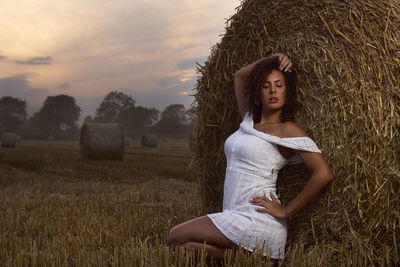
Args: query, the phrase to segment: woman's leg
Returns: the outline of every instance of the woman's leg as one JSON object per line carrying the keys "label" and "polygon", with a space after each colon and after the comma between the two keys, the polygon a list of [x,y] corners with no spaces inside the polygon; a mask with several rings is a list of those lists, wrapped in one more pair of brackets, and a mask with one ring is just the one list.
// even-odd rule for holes
{"label": "woman's leg", "polygon": [[222,234],[216,226],[212,222],[207,216],[202,216],[186,222],[179,225],[173,228],[170,232],[168,238],[168,244],[172,245],[181,246],[188,246],[196,250],[206,249],[208,256],[212,257],[216,259],[222,259],[224,256],[224,250],[238,247]]}
{"label": "woman's leg", "polygon": [[278,259],[275,259],[271,258],[270,261],[270,265],[268,266],[273,267],[277,267],[278,265]]}

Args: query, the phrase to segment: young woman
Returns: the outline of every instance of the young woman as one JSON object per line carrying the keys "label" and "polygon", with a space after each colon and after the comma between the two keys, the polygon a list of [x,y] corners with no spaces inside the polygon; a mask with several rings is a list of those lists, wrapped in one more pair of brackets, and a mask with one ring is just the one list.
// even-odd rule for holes
{"label": "young woman", "polygon": [[[235,92],[240,114],[243,119],[239,129],[226,140],[224,149],[227,159],[227,167],[224,188],[223,211],[196,218],[175,227],[169,232],[168,241],[169,245],[187,246],[197,249],[206,249],[208,256],[217,259],[223,258],[225,249],[233,249],[240,246],[250,251],[258,248],[263,250],[264,255],[272,258],[271,265],[277,264],[277,260],[283,258],[287,234],[286,219],[301,209],[314,198],[332,181],[333,177],[328,164],[315,143],[309,138],[303,129],[293,122],[296,105],[296,87],[295,74],[291,70],[292,64],[286,55],[276,54],[259,60],[235,72]],[[308,182],[299,194],[286,206],[281,205],[276,195],[276,181],[278,172],[284,165],[302,162],[311,170],[312,174]]]}

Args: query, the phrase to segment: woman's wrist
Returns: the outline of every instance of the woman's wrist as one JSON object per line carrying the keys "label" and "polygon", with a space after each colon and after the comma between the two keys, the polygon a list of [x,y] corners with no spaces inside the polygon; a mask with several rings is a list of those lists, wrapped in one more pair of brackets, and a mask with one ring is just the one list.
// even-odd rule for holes
{"label": "woman's wrist", "polygon": [[285,207],[284,208],[284,219],[286,219],[290,217],[292,215],[289,215],[289,211],[287,206]]}

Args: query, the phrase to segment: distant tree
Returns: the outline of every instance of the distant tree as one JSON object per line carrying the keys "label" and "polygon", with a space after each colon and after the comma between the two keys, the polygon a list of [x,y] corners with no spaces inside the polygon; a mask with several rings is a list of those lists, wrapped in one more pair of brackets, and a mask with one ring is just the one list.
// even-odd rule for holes
{"label": "distant tree", "polygon": [[34,114],[30,120],[29,125],[32,128],[39,131],[44,132],[49,136],[66,136],[65,132],[77,131],[77,122],[79,118],[81,109],[77,106],[74,98],[70,96],[66,95],[58,95],[56,96],[51,96],[47,97],[43,104],[40,110]]}
{"label": "distant tree", "polygon": [[181,104],[173,104],[168,106],[162,111],[160,120],[155,127],[157,131],[161,133],[172,134],[186,134],[187,132],[186,122],[187,122],[186,116],[186,112],[185,107]]}
{"label": "distant tree", "polygon": [[31,131],[39,131],[41,124],[39,114],[39,112],[34,112],[32,116],[28,119],[27,123],[28,129],[26,130]]}
{"label": "distant tree", "polygon": [[180,121],[184,120],[185,108],[182,104],[173,104],[168,106],[167,106],[161,114],[161,119],[165,119],[170,118],[176,119]]}
{"label": "distant tree", "polygon": [[130,96],[124,93],[116,91],[113,91],[106,95],[99,108],[97,108],[95,117],[95,121],[100,122],[116,122],[118,117],[120,113],[129,109],[135,107],[135,100]]}
{"label": "distant tree", "polygon": [[94,120],[92,116],[88,115],[87,115],[84,120],[84,123],[90,123],[94,122]]}
{"label": "distant tree", "polygon": [[194,109],[193,107],[185,111],[186,125],[186,132],[190,135],[192,134],[195,128],[196,124],[196,119],[194,111]]}
{"label": "distant tree", "polygon": [[194,127],[195,123],[195,117],[194,110],[195,109],[191,108],[187,110],[186,109],[185,116],[185,120],[186,124],[191,126]]}
{"label": "distant tree", "polygon": [[119,122],[126,131],[130,131],[138,133],[144,133],[146,129],[154,124],[157,120],[159,116],[159,111],[153,108],[150,109],[138,106],[140,107],[132,107],[122,112],[118,115],[117,122]]}
{"label": "distant tree", "polygon": [[0,98],[0,132],[3,131],[16,132],[20,132],[25,124],[27,119],[26,102],[17,98],[7,96]]}

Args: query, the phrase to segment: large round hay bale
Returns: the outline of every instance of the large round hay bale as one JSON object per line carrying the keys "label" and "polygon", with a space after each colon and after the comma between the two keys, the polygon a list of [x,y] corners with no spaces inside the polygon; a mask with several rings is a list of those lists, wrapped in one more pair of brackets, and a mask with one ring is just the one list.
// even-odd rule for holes
{"label": "large round hay bale", "polygon": [[141,145],[147,147],[157,147],[158,145],[158,139],[156,135],[152,134],[145,134],[144,136],[143,134],[141,141]]}
{"label": "large round hay bale", "polygon": [[121,128],[119,124],[113,123],[86,123],[81,127],[80,140],[80,154],[83,159],[104,160],[122,160],[124,152],[124,136]]}
{"label": "large round hay bale", "polygon": [[16,146],[16,144],[18,141],[18,135],[14,133],[7,132],[3,132],[1,136],[1,146],[4,147],[12,148]]}
{"label": "large round hay bale", "polygon": [[[226,32],[219,43],[214,46],[208,59],[199,69],[199,76],[196,87],[197,145],[196,157],[199,166],[202,192],[206,211],[221,210],[223,183],[226,164],[223,149],[224,140],[238,128],[240,121],[233,88],[233,76],[235,71],[267,54],[279,52],[284,52],[293,60],[298,77],[298,98],[301,105],[297,115],[297,121],[318,144],[331,166],[335,179],[324,195],[289,220],[289,234],[286,259],[287,265],[354,265],[395,265],[400,263],[400,132],[400,2],[392,0],[368,1],[337,1],[325,0],[315,1],[293,0],[245,0],[227,23]],[[284,187],[279,190],[284,203],[293,198],[304,183],[304,178],[288,168]]]}

